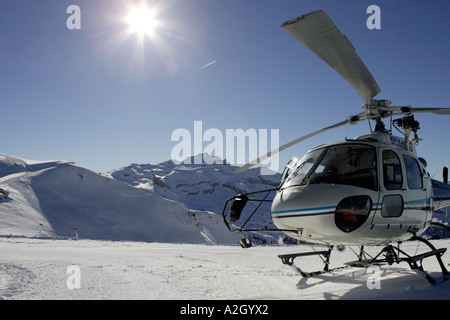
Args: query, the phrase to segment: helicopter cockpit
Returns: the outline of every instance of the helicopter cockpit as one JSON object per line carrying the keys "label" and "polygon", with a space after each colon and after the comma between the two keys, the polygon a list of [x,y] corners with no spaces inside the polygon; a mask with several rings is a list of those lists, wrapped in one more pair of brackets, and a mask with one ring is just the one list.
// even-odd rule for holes
{"label": "helicopter cockpit", "polygon": [[326,146],[317,148],[307,153],[304,157],[299,160],[292,159],[288,164],[282,177],[282,181],[280,185],[281,189],[309,184],[338,184],[349,185],[374,190],[378,189],[376,162],[376,150],[373,146],[362,144],[352,144],[346,143],[345,144]]}

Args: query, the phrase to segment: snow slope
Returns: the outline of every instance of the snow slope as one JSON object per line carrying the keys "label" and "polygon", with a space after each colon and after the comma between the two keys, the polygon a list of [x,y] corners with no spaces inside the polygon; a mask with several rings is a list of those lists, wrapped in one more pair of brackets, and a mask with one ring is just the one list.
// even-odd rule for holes
{"label": "snow slope", "polygon": [[[180,300],[231,300],[230,304],[237,303],[241,300],[321,300],[354,299],[433,299],[448,300],[450,296],[450,280],[435,286],[429,284],[423,277],[412,271],[406,263],[395,264],[391,266],[383,265],[376,269],[352,268],[303,279],[291,268],[282,264],[276,255],[312,250],[304,246],[261,246],[243,249],[238,246],[129,242],[81,240],[52,240],[17,238],[0,238],[0,299],[40,300],[83,299],[135,299]],[[331,262],[333,267],[355,258],[350,249],[341,253],[333,252]],[[297,264],[309,272],[320,268],[319,257],[306,257]],[[423,263],[432,276],[440,277],[439,268],[434,258]],[[417,243],[405,243],[403,249],[410,252],[421,251],[423,247],[417,248]],[[450,247],[448,240],[432,241],[436,247]],[[445,266],[450,263],[450,257],[447,253],[444,257]],[[78,290],[73,277],[77,274],[80,281]],[[166,310],[166,315],[180,312],[172,309]],[[292,312],[299,308],[297,303],[292,305]],[[374,282],[379,284],[379,289],[373,287]],[[371,248],[370,253],[374,254],[376,248]],[[73,271],[74,265],[79,271]]]}
{"label": "snow slope", "polygon": [[210,212],[201,212],[189,209],[180,202],[163,198],[151,190],[139,189],[125,183],[98,174],[67,161],[51,161],[43,162],[29,161],[6,155],[0,155],[0,188],[9,191],[9,197],[0,201],[0,235],[15,235],[35,237],[76,237],[77,233],[80,238],[89,239],[146,241],[189,243],[230,243],[235,241],[235,236],[230,234],[222,222],[220,217]]}
{"label": "snow slope", "polygon": [[[176,165],[171,160],[156,165],[148,164],[135,164],[109,172],[105,176],[121,181],[140,189],[151,190],[165,198],[181,202],[188,208],[197,212],[211,212],[220,216],[227,199],[238,194],[272,189],[278,186],[280,179],[280,173],[275,173],[271,175],[260,175],[260,168],[253,168],[239,174],[234,173],[236,166],[224,165],[222,160],[207,154],[201,154],[187,159],[188,165],[180,164]],[[259,208],[257,213],[247,226],[251,228],[275,228],[270,217],[270,203],[264,202]],[[252,233],[248,235],[254,243],[264,244],[271,243],[277,243],[281,233]],[[251,214],[260,202],[249,202],[244,210],[241,220],[245,221],[244,216]],[[261,199],[264,195],[259,194],[254,198]],[[275,195],[271,194],[270,199]]]}

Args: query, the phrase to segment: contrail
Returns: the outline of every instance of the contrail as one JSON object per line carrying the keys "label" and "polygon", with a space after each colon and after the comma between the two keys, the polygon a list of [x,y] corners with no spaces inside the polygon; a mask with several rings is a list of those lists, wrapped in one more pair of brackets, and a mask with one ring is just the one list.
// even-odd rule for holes
{"label": "contrail", "polygon": [[216,60],[213,61],[197,69],[197,71],[209,66],[217,62]]}

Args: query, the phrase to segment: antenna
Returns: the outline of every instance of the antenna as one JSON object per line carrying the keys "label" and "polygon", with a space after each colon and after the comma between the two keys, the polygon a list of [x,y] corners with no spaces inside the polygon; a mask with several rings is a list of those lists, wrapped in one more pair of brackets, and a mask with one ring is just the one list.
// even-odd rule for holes
{"label": "antenna", "polygon": [[448,184],[448,169],[449,168],[445,167],[443,169],[443,183]]}

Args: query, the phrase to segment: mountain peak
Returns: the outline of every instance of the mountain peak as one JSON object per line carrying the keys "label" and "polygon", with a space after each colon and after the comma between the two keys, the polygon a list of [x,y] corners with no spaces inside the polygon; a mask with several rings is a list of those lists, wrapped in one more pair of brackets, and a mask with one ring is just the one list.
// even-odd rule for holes
{"label": "mountain peak", "polygon": [[205,153],[199,153],[199,154],[192,156],[188,157],[184,160],[181,162],[184,164],[200,164],[204,165],[219,164],[226,164],[230,165],[227,163],[226,159],[224,160],[219,157],[210,155],[211,154]]}

